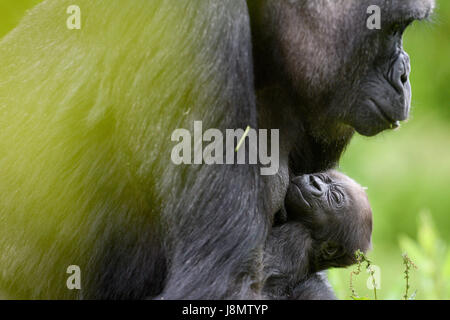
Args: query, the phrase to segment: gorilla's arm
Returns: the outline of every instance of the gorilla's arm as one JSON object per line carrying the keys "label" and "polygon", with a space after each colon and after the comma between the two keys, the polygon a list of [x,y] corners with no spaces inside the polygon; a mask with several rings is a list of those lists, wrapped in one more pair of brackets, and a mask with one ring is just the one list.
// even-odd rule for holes
{"label": "gorilla's arm", "polygon": [[327,276],[325,272],[320,272],[311,275],[303,281],[297,284],[293,290],[291,296],[287,299],[294,300],[337,300],[336,296],[331,286],[328,281]]}
{"label": "gorilla's arm", "polygon": [[264,257],[264,283],[263,294],[267,297],[274,299],[287,299],[292,295],[292,291],[296,285],[304,280],[308,277],[312,246],[313,242],[308,231],[300,223],[290,222],[280,226],[274,227],[269,235],[265,248]]}
{"label": "gorilla's arm", "polygon": [[307,230],[305,230],[301,224],[291,222],[274,228],[270,234],[266,244],[264,260],[264,268],[265,282],[263,293],[267,298],[279,300],[281,299],[294,300],[335,300],[336,297],[331,286],[330,286],[325,272],[309,273],[311,260],[312,243]]}

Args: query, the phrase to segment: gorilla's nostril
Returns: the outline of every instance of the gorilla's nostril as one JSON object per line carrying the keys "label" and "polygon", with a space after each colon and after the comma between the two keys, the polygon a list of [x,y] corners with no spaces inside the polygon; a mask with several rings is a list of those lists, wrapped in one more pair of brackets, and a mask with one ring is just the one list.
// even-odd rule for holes
{"label": "gorilla's nostril", "polygon": [[409,66],[409,62],[408,64],[407,60],[403,59],[402,64],[401,74],[400,79],[402,84],[404,85],[408,82],[409,74],[409,70],[408,72]]}
{"label": "gorilla's nostril", "polygon": [[408,75],[406,72],[402,74],[401,77],[401,82],[404,84],[406,84],[408,80]]}
{"label": "gorilla's nostril", "polygon": [[310,185],[316,189],[317,191],[321,192],[322,190],[321,183],[318,178],[313,175],[311,175],[310,178]]}

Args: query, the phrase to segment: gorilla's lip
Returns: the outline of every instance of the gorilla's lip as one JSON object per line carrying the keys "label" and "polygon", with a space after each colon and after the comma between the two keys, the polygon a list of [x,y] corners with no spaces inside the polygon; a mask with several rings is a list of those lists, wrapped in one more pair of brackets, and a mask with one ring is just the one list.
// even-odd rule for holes
{"label": "gorilla's lip", "polygon": [[375,112],[382,120],[388,124],[388,128],[394,129],[399,127],[400,126],[400,122],[401,121],[395,120],[386,113],[379,103],[376,102],[376,100],[371,98],[372,99],[369,99],[370,104],[371,102],[372,108]]}
{"label": "gorilla's lip", "polygon": [[297,193],[300,199],[303,203],[304,204],[309,208],[311,208],[311,206],[307,200],[305,199],[300,186],[298,184],[294,183],[293,183],[297,191]]}

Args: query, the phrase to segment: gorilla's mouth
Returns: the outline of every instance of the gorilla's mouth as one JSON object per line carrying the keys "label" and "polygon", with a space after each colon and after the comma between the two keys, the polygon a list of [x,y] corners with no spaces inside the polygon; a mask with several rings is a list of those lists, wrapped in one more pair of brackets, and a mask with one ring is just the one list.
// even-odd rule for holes
{"label": "gorilla's mouth", "polygon": [[376,102],[376,100],[371,98],[369,101],[373,111],[377,114],[379,118],[383,120],[387,125],[388,130],[389,129],[395,129],[400,127],[400,121],[394,119],[387,114],[384,110],[379,103]]}
{"label": "gorilla's mouth", "polygon": [[305,198],[301,189],[301,185],[296,184],[298,183],[293,182],[294,187],[295,185],[296,192],[298,197],[295,199],[301,202],[300,204],[303,207],[311,208],[311,206],[307,200]]}

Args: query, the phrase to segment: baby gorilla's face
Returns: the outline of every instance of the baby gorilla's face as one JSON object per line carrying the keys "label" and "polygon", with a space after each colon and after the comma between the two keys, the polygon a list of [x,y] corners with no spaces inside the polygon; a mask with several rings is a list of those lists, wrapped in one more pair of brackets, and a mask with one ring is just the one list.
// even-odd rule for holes
{"label": "baby gorilla's face", "polygon": [[289,220],[295,220],[300,222],[309,230],[314,241],[314,254],[317,269],[321,270],[331,267],[344,267],[355,263],[355,253],[358,249],[365,252],[371,247],[372,220],[372,213],[367,196],[363,188],[347,176],[334,170],[332,170],[319,174],[305,175],[292,179],[286,198],[286,208]]}

